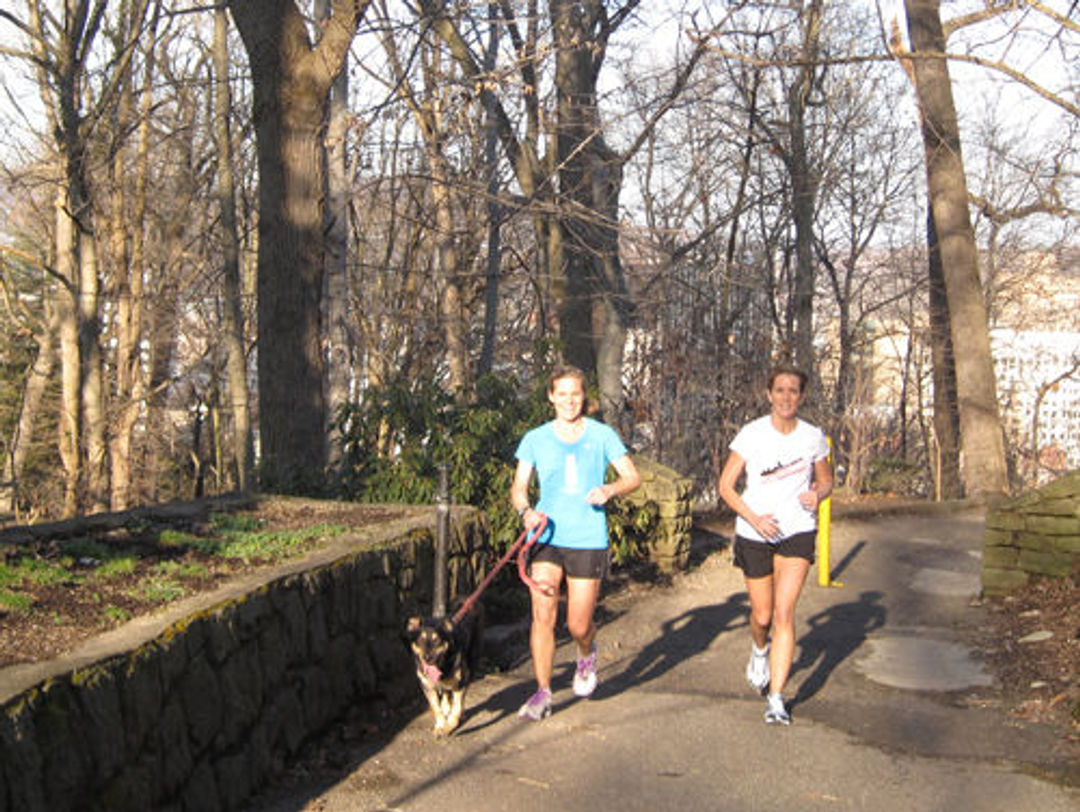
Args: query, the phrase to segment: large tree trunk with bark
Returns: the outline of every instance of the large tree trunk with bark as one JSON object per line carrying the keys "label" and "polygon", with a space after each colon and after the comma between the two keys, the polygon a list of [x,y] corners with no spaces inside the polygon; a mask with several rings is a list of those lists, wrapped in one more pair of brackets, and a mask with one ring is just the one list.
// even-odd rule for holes
{"label": "large tree trunk with bark", "polygon": [[257,272],[259,419],[261,450],[260,482],[264,491],[310,491],[322,488],[327,460],[327,411],[324,387],[321,311],[324,275],[324,160],[321,143],[331,85],[344,63],[350,42],[368,2],[334,1],[330,20],[323,23],[318,45],[312,46],[307,21],[292,0],[230,0],[229,6],[247,50],[252,73],[259,174],[258,268]]}
{"label": "large tree trunk with bark", "polygon": [[957,399],[961,431],[962,475],[967,495],[1004,493],[1007,488],[1006,468],[987,318],[978,272],[976,245],[968,207],[968,198],[959,131],[947,62],[943,57],[945,43],[938,0],[905,0],[917,94],[923,118],[922,129],[926,160],[929,199],[940,252],[948,302],[957,380]]}
{"label": "large tree trunk with bark", "polygon": [[621,373],[630,306],[618,249],[618,203],[622,181],[622,159],[604,143],[597,103],[597,80],[604,49],[597,32],[603,5],[598,0],[582,3],[552,0],[550,7],[556,54],[555,81],[557,96],[557,160],[559,168],[561,274],[565,279],[564,295],[558,303],[565,360],[598,377],[601,405],[609,422],[621,420],[623,401]]}

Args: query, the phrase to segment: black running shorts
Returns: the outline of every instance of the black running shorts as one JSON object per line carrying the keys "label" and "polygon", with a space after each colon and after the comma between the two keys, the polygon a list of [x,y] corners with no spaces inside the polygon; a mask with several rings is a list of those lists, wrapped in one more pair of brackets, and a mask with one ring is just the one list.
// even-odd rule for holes
{"label": "black running shorts", "polygon": [[815,556],[816,531],[807,531],[783,539],[776,543],[767,543],[736,536],[734,546],[734,565],[742,569],[746,578],[759,578],[773,574],[773,558],[775,554],[786,557],[802,558],[813,564]]}
{"label": "black running shorts", "polygon": [[591,549],[577,549],[547,545],[538,545],[529,562],[544,561],[556,564],[562,568],[566,576],[571,578],[602,579],[608,574],[610,554],[608,548]]}

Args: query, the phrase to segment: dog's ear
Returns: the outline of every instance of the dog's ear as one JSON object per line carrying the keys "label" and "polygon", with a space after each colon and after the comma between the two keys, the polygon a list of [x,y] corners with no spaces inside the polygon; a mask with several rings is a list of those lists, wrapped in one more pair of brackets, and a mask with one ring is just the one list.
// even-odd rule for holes
{"label": "dog's ear", "polygon": [[454,623],[452,618],[446,617],[440,623],[440,628],[443,633],[448,636],[452,635],[454,631]]}
{"label": "dog's ear", "polygon": [[418,635],[422,626],[422,618],[419,616],[413,616],[407,619],[405,630],[406,636],[410,639],[415,639]]}

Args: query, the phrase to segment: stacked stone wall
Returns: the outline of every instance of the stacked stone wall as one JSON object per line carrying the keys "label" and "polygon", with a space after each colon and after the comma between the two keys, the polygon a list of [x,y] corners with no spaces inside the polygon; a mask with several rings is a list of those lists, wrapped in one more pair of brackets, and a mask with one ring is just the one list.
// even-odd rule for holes
{"label": "stacked stone wall", "polygon": [[1033,575],[1072,576],[1080,572],[1080,470],[1064,476],[1046,486],[1023,496],[993,504],[988,508],[982,574],[982,590],[989,595],[1005,594],[1024,587]]}
{"label": "stacked stone wall", "polygon": [[[405,616],[419,607],[429,610],[433,586],[434,511],[409,529],[376,542],[358,539],[353,549],[311,568],[273,577],[233,598],[176,621],[160,633],[123,652],[55,674],[4,697],[0,719],[0,812],[62,812],[66,810],[167,810],[203,812],[237,809],[309,739],[356,705],[377,700],[396,703],[418,694],[412,664],[401,636]],[[453,511],[449,597],[470,592],[482,578],[489,561],[487,519],[477,511]]]}
{"label": "stacked stone wall", "polygon": [[658,525],[647,541],[647,556],[660,572],[667,573],[684,570],[688,566],[691,538],[693,481],[670,468],[643,456],[635,455],[632,459],[641,476],[642,484],[637,490],[621,498],[632,505],[643,506],[651,502],[655,504],[658,512]]}

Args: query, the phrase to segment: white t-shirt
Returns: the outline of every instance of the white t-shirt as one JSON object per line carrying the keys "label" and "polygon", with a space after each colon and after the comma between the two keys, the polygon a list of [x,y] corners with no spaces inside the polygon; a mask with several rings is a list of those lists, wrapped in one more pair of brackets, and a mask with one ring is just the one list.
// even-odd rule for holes
{"label": "white t-shirt", "polygon": [[745,460],[746,487],[741,496],[753,512],[760,514],[772,514],[779,527],[780,534],[778,539],[765,539],[740,515],[736,521],[736,533],[746,539],[776,542],[802,532],[813,531],[817,524],[817,513],[806,509],[798,500],[798,495],[809,490],[812,479],[814,463],[828,457],[829,449],[824,433],[817,427],[798,419],[794,431],[785,435],[774,428],[769,414],[747,424],[736,434],[729,447]]}

